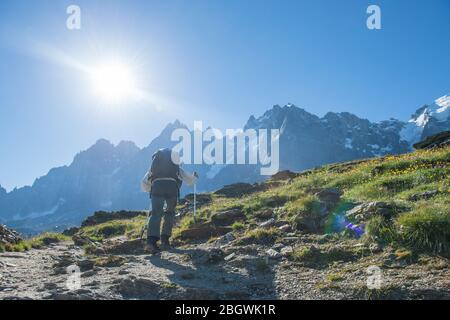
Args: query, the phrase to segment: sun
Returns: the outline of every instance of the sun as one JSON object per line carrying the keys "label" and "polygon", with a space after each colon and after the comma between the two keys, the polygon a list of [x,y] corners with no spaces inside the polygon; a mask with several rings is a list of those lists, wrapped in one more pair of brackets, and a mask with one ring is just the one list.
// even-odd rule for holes
{"label": "sun", "polygon": [[123,101],[132,96],[135,89],[135,80],[129,67],[121,62],[115,61],[110,61],[106,62],[103,62],[91,70],[91,78],[94,92],[98,97],[106,102],[114,103]]}

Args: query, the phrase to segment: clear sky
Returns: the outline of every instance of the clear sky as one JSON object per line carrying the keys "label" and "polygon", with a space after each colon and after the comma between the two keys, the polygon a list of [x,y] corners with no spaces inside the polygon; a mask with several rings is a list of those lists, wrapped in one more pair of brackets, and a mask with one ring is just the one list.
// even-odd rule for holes
{"label": "clear sky", "polygon": [[[132,140],[142,147],[148,144],[168,122],[178,119],[192,127],[194,120],[203,120],[205,124],[221,128],[237,128],[243,126],[251,114],[258,116],[273,105],[292,103],[318,115],[323,115],[328,111],[348,111],[373,121],[394,117],[405,121],[421,105],[450,92],[450,0],[392,0],[388,1],[338,0],[179,0],[144,1],[80,0],[63,1],[53,0],[28,1],[20,0],[2,0],[0,4],[0,184],[10,190],[16,186],[30,185],[36,177],[44,175],[52,167],[69,164],[76,153],[90,146],[99,138],[106,138],[117,144],[120,140]],[[112,104],[93,94],[93,83],[85,71],[112,59],[120,60],[129,69],[146,98],[125,100]],[[382,30],[367,30],[366,25],[366,10],[369,4],[378,4],[382,11]],[[81,30],[66,29],[66,7],[75,3],[81,7]]]}

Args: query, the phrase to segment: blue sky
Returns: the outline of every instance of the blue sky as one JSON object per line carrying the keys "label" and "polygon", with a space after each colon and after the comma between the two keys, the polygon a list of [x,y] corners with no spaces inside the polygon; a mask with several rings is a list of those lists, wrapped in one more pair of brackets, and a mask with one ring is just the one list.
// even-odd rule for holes
{"label": "blue sky", "polygon": [[[177,118],[191,126],[194,120],[203,120],[205,124],[221,128],[240,128],[251,114],[259,115],[275,104],[293,103],[317,115],[323,115],[328,111],[348,111],[373,121],[394,117],[405,120],[421,105],[450,92],[450,18],[450,2],[446,0],[417,1],[307,0],[253,0],[125,1],[99,0],[45,1],[0,1],[0,184],[9,190],[14,187],[32,184],[35,178],[44,175],[52,167],[69,164],[76,153],[90,146],[99,138],[106,138],[117,144],[120,140],[133,140],[141,147],[148,144],[168,122]],[[140,88],[151,95],[155,101],[126,101],[112,107],[93,95],[91,83],[77,65],[94,66],[112,57],[119,57],[134,73]],[[382,30],[371,31],[366,28],[366,9],[370,3],[380,5],[382,12]],[[66,8],[70,3],[81,6],[82,30],[71,31],[66,28]]]}

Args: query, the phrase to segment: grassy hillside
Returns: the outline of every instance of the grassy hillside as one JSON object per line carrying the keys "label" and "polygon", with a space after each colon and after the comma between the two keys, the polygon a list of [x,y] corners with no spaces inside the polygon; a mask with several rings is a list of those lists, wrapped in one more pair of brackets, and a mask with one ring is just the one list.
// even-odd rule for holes
{"label": "grassy hillside", "polygon": [[[267,190],[238,198],[228,198],[213,194],[211,203],[201,208],[198,215],[201,223],[211,221],[216,213],[235,208],[243,209],[246,219],[233,226],[248,236],[269,231],[255,229],[255,215],[266,210],[273,210],[276,220],[286,220],[295,228],[297,222],[306,216],[319,215],[320,201],[315,194],[317,191],[329,188],[336,188],[342,192],[341,200],[328,214],[327,227],[318,232],[327,233],[346,231],[333,227],[333,223],[349,209],[357,204],[374,201],[385,201],[393,207],[392,220],[376,215],[366,221],[364,237],[371,240],[422,250],[448,252],[450,237],[450,148],[435,150],[424,150],[402,155],[325,166],[317,169],[301,173],[294,178],[283,181],[267,181]],[[191,214],[182,219],[175,236],[179,236],[182,230],[195,225]]]}
{"label": "grassy hillside", "polygon": [[[319,235],[329,234],[338,239],[345,240],[359,237],[344,225],[350,223],[364,230],[362,240],[415,251],[438,252],[447,256],[450,246],[450,148],[434,150],[423,150],[403,155],[356,161],[329,165],[290,176],[283,179],[273,178],[246,195],[234,197],[213,193],[201,195],[207,202],[199,207],[196,222],[194,220],[189,202],[179,206],[178,210],[188,212],[178,223],[173,236],[174,241],[180,244],[195,241],[183,236],[186,230],[213,225],[218,213],[235,209],[243,214],[227,225],[242,243],[270,241],[275,243],[282,232],[278,227],[281,224],[289,225],[291,231]],[[139,216],[132,219],[113,220],[79,229],[78,234],[95,242],[101,242],[105,239],[124,234],[131,239],[139,237],[141,229],[145,222],[145,217]],[[346,212],[357,205],[373,202],[383,202],[388,214],[374,214],[365,219],[356,219],[346,216]],[[44,243],[65,240],[63,236],[47,234],[3,250],[23,250],[40,246]],[[324,190],[333,190],[341,193],[339,201],[330,205],[317,195]],[[261,216],[271,216],[278,225],[269,228],[261,227]],[[304,227],[319,218],[325,220],[325,225],[319,225],[314,229]],[[310,253],[304,252],[293,252],[294,256],[298,257]]]}

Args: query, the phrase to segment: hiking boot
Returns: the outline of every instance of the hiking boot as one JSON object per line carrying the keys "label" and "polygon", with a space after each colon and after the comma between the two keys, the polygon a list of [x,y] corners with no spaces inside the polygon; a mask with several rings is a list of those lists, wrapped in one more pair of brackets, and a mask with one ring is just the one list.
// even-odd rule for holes
{"label": "hiking boot", "polygon": [[158,239],[156,238],[150,238],[146,244],[144,246],[144,252],[151,254],[156,254],[161,252],[161,249],[158,247],[157,242]]}
{"label": "hiking boot", "polygon": [[170,237],[166,235],[162,235],[161,238],[161,248],[164,250],[169,250],[171,249],[171,245],[169,239]]}

